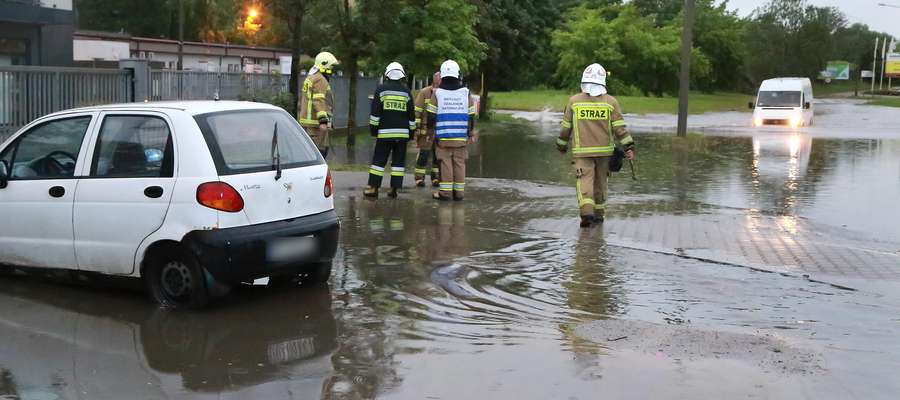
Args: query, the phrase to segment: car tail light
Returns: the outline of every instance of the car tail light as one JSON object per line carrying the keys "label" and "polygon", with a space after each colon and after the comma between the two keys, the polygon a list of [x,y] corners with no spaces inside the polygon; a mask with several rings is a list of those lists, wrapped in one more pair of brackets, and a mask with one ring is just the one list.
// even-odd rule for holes
{"label": "car tail light", "polygon": [[198,203],[204,206],[218,210],[228,212],[238,212],[244,209],[244,202],[240,194],[231,186],[224,182],[208,182],[200,185],[197,190],[197,199]]}
{"label": "car tail light", "polygon": [[333,183],[331,174],[329,169],[326,175],[325,185],[323,191],[324,197],[328,198],[329,197],[333,194]]}

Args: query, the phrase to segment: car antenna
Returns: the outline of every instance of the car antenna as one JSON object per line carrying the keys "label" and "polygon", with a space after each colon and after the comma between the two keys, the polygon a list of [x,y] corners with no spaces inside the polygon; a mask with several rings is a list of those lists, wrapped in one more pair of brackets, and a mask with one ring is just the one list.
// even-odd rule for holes
{"label": "car antenna", "polygon": [[278,145],[278,125],[276,121],[274,128],[273,136],[272,141],[272,147],[273,169],[276,171],[275,178],[276,181],[282,177],[282,173],[280,159],[280,153]]}

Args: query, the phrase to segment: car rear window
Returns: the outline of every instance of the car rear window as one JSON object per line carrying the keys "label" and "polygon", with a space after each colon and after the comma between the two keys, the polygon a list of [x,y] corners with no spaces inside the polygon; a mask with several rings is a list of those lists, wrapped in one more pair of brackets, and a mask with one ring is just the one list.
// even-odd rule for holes
{"label": "car rear window", "polygon": [[[195,117],[204,135],[220,175],[226,175],[273,170],[276,145],[281,167],[287,169],[319,164],[324,162],[312,141],[302,130],[299,124],[285,112],[276,110],[247,110],[220,112],[199,115]],[[277,124],[277,143],[274,139]]]}

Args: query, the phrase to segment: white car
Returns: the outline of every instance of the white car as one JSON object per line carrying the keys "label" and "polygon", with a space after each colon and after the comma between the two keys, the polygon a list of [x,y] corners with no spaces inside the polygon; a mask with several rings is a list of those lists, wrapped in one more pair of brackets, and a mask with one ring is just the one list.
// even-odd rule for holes
{"label": "white car", "polygon": [[288,281],[304,275],[307,281],[322,282],[328,279],[337,244],[339,223],[333,204],[331,176],[323,157],[295,119],[279,108],[265,104],[243,102],[203,101],[195,102],[139,103],[90,107],[59,112],[37,119],[0,144],[0,265],[18,268],[51,268],[142,278],[150,295],[163,306],[197,308],[235,284],[269,276],[274,281]]}

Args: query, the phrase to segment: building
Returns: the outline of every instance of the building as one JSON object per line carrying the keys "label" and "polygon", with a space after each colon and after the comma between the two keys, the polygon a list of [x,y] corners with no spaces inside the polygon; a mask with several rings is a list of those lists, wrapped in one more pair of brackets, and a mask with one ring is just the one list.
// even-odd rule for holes
{"label": "building", "polygon": [[0,0],[0,66],[19,65],[68,66],[73,63],[73,36],[75,20],[72,0]]}
{"label": "building", "polygon": [[[134,37],[127,34],[89,31],[76,31],[73,37],[74,59],[75,65],[97,67],[115,67],[119,59],[128,58],[148,59],[152,69],[177,69],[178,55],[178,41],[174,40],[138,37]],[[227,44],[193,42],[185,42],[183,48],[183,70],[214,72],[282,73],[282,63],[290,63],[291,53],[290,49],[259,47]]]}

